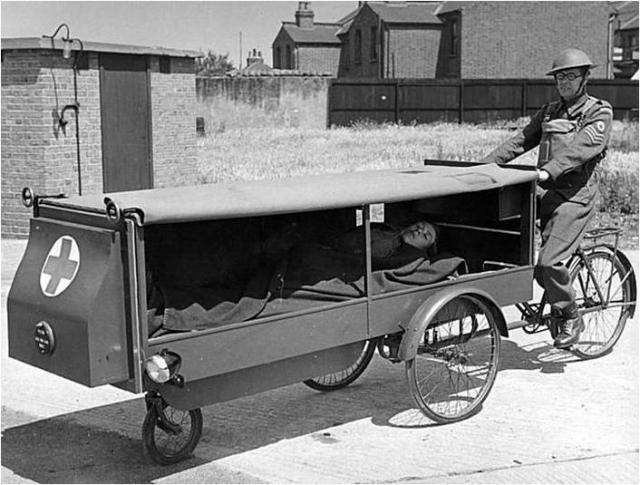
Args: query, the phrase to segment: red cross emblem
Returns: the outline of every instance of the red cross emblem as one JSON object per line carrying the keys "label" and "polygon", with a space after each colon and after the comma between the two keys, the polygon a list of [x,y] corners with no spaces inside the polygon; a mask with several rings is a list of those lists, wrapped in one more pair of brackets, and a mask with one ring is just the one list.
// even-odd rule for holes
{"label": "red cross emblem", "polygon": [[48,254],[40,274],[40,284],[42,292],[47,296],[52,297],[58,296],[61,293],[71,284],[77,273],[80,263],[80,255],[78,246],[76,242],[71,236],[65,235],[56,240],[52,246]]}

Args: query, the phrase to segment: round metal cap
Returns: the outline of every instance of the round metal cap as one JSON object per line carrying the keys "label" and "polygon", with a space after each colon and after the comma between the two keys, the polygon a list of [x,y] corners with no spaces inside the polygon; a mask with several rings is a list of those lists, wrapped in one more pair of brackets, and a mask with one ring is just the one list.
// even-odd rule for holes
{"label": "round metal cap", "polygon": [[580,67],[594,68],[597,64],[593,64],[585,52],[574,48],[568,48],[559,53],[553,61],[551,70],[546,73],[546,75],[552,75],[556,72],[563,70]]}

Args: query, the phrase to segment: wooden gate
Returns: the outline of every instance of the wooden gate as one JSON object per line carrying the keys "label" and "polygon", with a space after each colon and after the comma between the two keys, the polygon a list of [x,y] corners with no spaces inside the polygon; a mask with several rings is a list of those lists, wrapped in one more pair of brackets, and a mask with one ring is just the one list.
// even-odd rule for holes
{"label": "wooden gate", "polygon": [[139,55],[107,54],[100,54],[100,80],[103,170],[103,192],[113,192],[151,188],[153,183],[151,138],[149,81],[147,69],[147,57]]}

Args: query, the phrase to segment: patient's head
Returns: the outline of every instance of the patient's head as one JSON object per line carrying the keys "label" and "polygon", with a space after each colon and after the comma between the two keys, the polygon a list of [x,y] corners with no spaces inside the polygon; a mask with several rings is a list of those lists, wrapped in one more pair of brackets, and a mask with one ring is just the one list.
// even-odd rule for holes
{"label": "patient's head", "polygon": [[402,230],[401,234],[401,238],[404,243],[421,250],[425,250],[431,248],[437,242],[438,232],[436,226],[425,221],[420,221]]}

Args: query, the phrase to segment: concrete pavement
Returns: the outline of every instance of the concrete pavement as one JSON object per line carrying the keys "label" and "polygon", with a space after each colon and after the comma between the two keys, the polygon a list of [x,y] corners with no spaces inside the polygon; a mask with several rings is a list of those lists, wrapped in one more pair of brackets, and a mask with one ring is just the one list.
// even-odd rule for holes
{"label": "concrete pavement", "polygon": [[[111,387],[89,389],[8,358],[6,344],[6,295],[25,241],[2,241],[2,448],[2,482],[177,483],[638,483],[638,315],[631,321],[612,353],[594,361],[578,361],[572,354],[554,349],[546,332],[530,335],[516,329],[503,343],[501,369],[495,385],[480,413],[467,421],[444,426],[433,426],[415,409],[408,390],[403,365],[393,365],[376,356],[364,375],[347,389],[325,395],[299,384],[204,408],[204,432],[194,457],[176,466],[158,467],[143,456],[140,435],[145,410],[142,398]],[[638,251],[628,251],[634,263],[638,268]],[[518,317],[509,309],[507,313],[513,320]]]}

